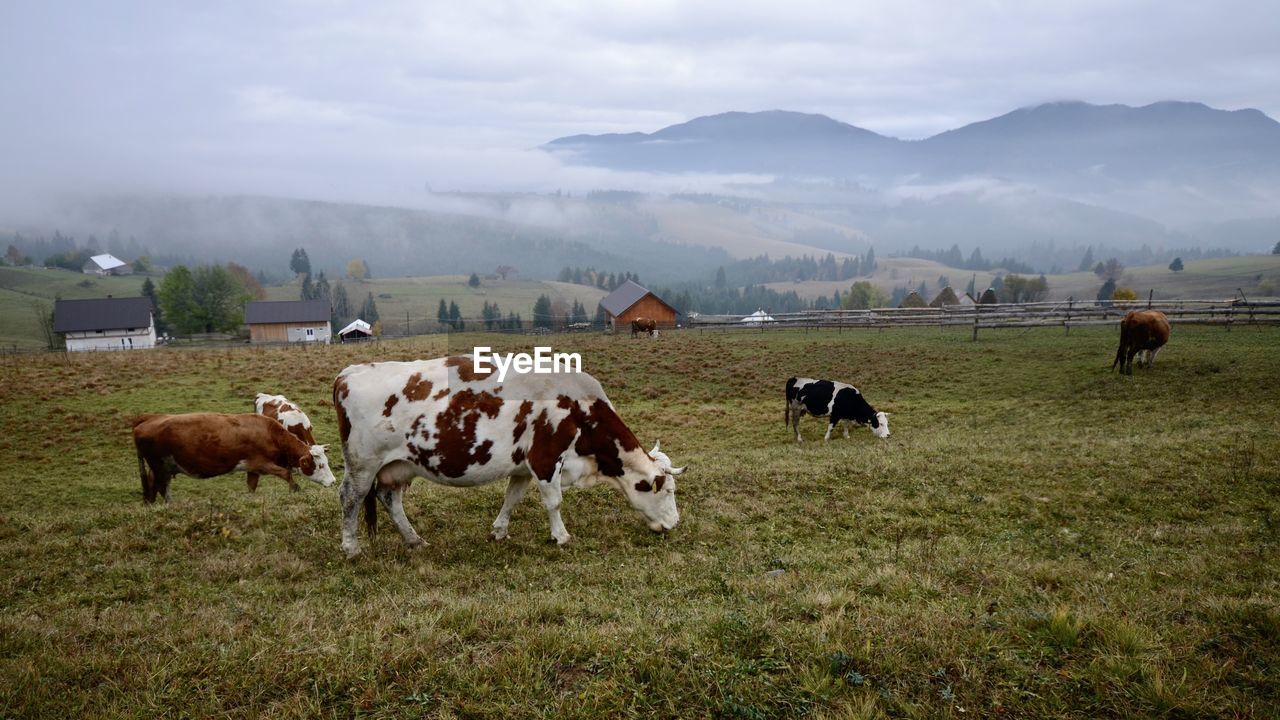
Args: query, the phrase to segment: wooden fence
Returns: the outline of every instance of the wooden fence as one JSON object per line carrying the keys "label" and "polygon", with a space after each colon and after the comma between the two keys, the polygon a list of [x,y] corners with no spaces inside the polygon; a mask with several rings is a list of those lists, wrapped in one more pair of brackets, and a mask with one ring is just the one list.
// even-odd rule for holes
{"label": "wooden fence", "polygon": [[820,329],[924,327],[972,327],[974,340],[979,330],[1009,328],[1062,327],[1067,334],[1074,327],[1116,324],[1128,311],[1148,308],[1163,311],[1174,324],[1223,325],[1228,330],[1235,325],[1280,324],[1280,301],[1214,300],[1194,300],[1083,302],[1069,299],[1064,301],[1011,304],[963,305],[919,308],[884,308],[861,310],[828,310],[773,314],[769,320],[750,323],[719,318],[703,322],[701,318],[690,321],[688,327],[709,330],[745,330],[764,331],[789,328]]}

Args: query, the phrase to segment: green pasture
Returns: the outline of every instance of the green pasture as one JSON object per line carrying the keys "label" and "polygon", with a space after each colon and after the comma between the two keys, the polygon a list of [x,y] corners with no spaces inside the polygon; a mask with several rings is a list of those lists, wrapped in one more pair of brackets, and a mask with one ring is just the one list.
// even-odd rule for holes
{"label": "green pasture", "polygon": [[[242,348],[0,358],[0,688],[0,717],[296,717],[566,718],[638,717],[1275,717],[1280,697],[1280,397],[1275,355],[1280,330],[1178,326],[1155,368],[1124,377],[1109,372],[1115,328],[986,332],[975,343],[959,331],[665,333],[655,340],[589,335],[539,337],[559,351],[579,351],[634,432],[689,467],[677,491],[683,522],[668,536],[653,535],[620,497],[604,487],[567,492],[562,511],[573,542],[556,548],[535,492],[517,508],[505,543],[485,541],[504,489],[448,489],[419,479],[406,495],[406,511],[427,544],[409,552],[387,522],[353,562],[340,551],[337,491],[306,483],[298,494],[270,476],[253,495],[239,473],[211,480],[175,479],[170,504],[144,507],[128,421],[139,412],[245,411],[256,391],[283,392],[307,409],[322,441],[338,442],[329,383],[349,362],[438,356],[445,338],[314,348]],[[823,444],[821,421],[806,417],[800,446],[783,426],[783,384],[791,374],[847,380],[891,416],[892,438],[880,441],[863,429]],[[450,347],[529,348],[525,337],[466,335],[447,338]]]}

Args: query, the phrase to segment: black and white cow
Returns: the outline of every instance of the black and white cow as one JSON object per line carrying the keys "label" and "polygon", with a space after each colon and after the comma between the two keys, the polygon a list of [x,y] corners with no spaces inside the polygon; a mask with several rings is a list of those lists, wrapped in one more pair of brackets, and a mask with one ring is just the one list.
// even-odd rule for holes
{"label": "black and white cow", "polygon": [[829,418],[829,425],[823,441],[828,440],[832,431],[840,421],[845,421],[844,437],[849,438],[849,422],[868,425],[875,436],[881,438],[889,437],[888,414],[876,411],[865,399],[858,389],[850,385],[834,381],[792,377],[786,382],[786,421],[794,430],[797,442],[802,441],[798,426],[800,418],[805,414]]}

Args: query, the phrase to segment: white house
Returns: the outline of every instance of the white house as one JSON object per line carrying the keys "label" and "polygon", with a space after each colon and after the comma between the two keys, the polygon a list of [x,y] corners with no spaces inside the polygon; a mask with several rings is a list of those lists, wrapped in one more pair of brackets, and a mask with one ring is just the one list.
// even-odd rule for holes
{"label": "white house", "polygon": [[763,309],[759,309],[754,313],[741,319],[740,322],[744,324],[757,325],[762,325],[771,322],[775,322],[775,319],[763,311]]}
{"label": "white house", "polygon": [[131,266],[110,254],[99,254],[91,257],[82,267],[82,272],[86,274],[109,275],[122,275],[131,274]]}
{"label": "white house", "polygon": [[100,299],[58,300],[54,305],[54,331],[63,334],[68,351],[107,350],[130,350],[152,348],[157,343],[151,301],[147,297],[119,298],[98,298]]}

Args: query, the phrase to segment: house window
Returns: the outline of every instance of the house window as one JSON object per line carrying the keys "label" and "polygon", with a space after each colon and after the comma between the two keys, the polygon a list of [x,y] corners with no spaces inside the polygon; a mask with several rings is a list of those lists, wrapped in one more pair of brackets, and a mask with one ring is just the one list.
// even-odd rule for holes
{"label": "house window", "polygon": [[307,336],[314,336],[314,329],[312,328],[307,328],[306,331]]}

